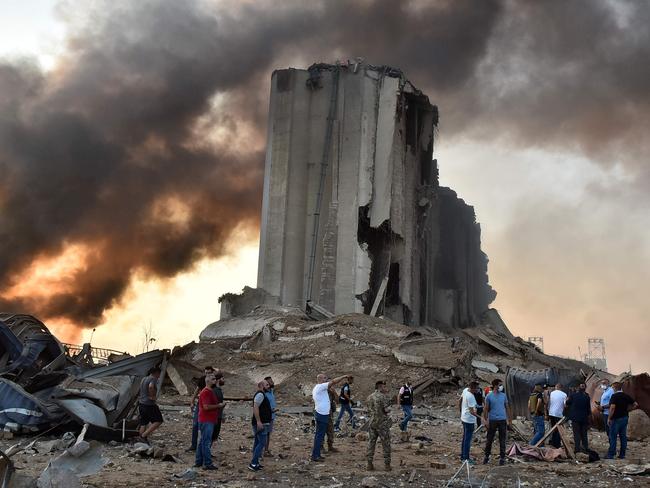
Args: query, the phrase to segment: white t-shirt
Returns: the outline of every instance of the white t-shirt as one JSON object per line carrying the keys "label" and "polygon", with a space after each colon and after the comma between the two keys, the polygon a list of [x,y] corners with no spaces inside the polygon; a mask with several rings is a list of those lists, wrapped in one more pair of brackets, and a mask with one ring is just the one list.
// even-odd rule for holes
{"label": "white t-shirt", "polygon": [[315,411],[322,415],[330,415],[330,401],[328,391],[328,382],[324,383],[316,384],[313,389],[312,394],[313,399],[315,404]]}
{"label": "white t-shirt", "polygon": [[477,409],[477,403],[474,394],[469,391],[469,388],[465,388],[462,393],[461,418],[462,422],[468,423],[475,424],[477,420],[475,416],[470,413],[470,408]]}
{"label": "white t-shirt", "polygon": [[567,394],[560,390],[555,390],[550,393],[549,408],[549,416],[558,417],[562,417],[564,409],[566,398],[567,400]]}

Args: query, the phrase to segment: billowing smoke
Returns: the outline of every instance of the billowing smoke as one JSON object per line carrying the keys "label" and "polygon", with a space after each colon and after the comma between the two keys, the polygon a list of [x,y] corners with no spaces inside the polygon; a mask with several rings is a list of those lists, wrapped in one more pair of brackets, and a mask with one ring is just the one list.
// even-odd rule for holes
{"label": "billowing smoke", "polygon": [[[397,65],[440,106],[445,139],[504,140],[517,145],[585,152],[608,164],[621,163],[630,176],[629,185],[648,185],[636,156],[648,150],[645,132],[650,121],[649,9],[639,2],[576,1],[564,2],[338,0],[315,2],[255,2],[225,1],[113,0],[72,5],[62,3],[61,14],[68,22],[67,49],[54,70],[45,73],[29,62],[0,64],[0,297],[0,309],[30,311],[44,319],[61,316],[86,327],[99,323],[103,312],[118,302],[136,272],[163,279],[189,269],[201,258],[221,256],[235,227],[256,228],[259,210],[269,78],[272,69],[363,56],[369,63]],[[38,298],[8,293],[36,260],[59,255],[76,244],[83,249],[81,263],[59,288]]]}

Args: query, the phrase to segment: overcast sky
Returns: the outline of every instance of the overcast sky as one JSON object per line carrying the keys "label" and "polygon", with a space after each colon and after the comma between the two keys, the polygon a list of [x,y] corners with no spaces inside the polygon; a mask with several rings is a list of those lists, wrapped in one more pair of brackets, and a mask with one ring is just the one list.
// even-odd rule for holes
{"label": "overcast sky", "polygon": [[[604,337],[611,371],[647,370],[650,260],[650,176],[647,133],[650,117],[649,8],[645,2],[414,2],[362,1],[303,2],[167,1],[162,0],[73,2],[0,0],[0,216],[2,297],[52,316],[46,323],[71,341],[88,340],[91,326],[97,326],[93,341],[106,347],[139,351],[143,327],[151,323],[159,346],[168,347],[197,339],[201,328],[218,318],[218,295],[256,283],[259,196],[270,74],[273,69],[363,56],[374,64],[397,64],[440,107],[441,121],[436,149],[441,183],[456,190],[475,209],[482,228],[483,248],[490,258],[489,277],[499,296],[494,304],[516,336],[544,336],[546,352],[575,357],[586,351],[588,337]],[[83,323],[87,329],[70,328],[70,323]]]}

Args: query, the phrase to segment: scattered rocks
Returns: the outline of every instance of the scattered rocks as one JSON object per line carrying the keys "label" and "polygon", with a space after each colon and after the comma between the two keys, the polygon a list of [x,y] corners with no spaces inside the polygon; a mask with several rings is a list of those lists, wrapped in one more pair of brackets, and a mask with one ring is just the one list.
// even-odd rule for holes
{"label": "scattered rocks", "polygon": [[363,488],[372,488],[379,487],[380,485],[379,481],[376,477],[372,476],[362,478],[360,486]]}
{"label": "scattered rocks", "polygon": [[184,471],[180,473],[174,474],[174,478],[181,479],[186,481],[190,481],[195,480],[198,476],[198,474],[196,470],[192,468],[189,468]]}

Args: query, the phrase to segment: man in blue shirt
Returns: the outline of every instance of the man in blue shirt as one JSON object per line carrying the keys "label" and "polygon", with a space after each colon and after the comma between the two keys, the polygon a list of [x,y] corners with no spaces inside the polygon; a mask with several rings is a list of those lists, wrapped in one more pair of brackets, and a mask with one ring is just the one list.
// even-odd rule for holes
{"label": "man in blue shirt", "polygon": [[272,418],[270,423],[267,429],[267,436],[265,450],[264,455],[269,456],[271,455],[270,449],[270,444],[271,434],[274,428],[274,423],[278,409],[276,407],[276,401],[274,393],[274,383],[271,377],[269,376],[264,379],[269,384],[269,389],[264,393],[269,402],[271,408],[272,414]]}
{"label": "man in blue shirt", "polygon": [[614,393],[613,389],[610,385],[609,379],[603,379],[600,386],[604,391],[601,397],[600,402],[600,408],[603,414],[603,419],[606,433],[607,433],[609,437],[609,406],[611,397]]}
{"label": "man in blue shirt", "polygon": [[499,434],[500,456],[499,465],[505,465],[507,427],[511,424],[511,412],[501,379],[496,379],[492,381],[492,391],[485,397],[484,420],[487,430],[487,438],[485,447],[483,464],[488,464],[491,453],[492,444],[497,430]]}

